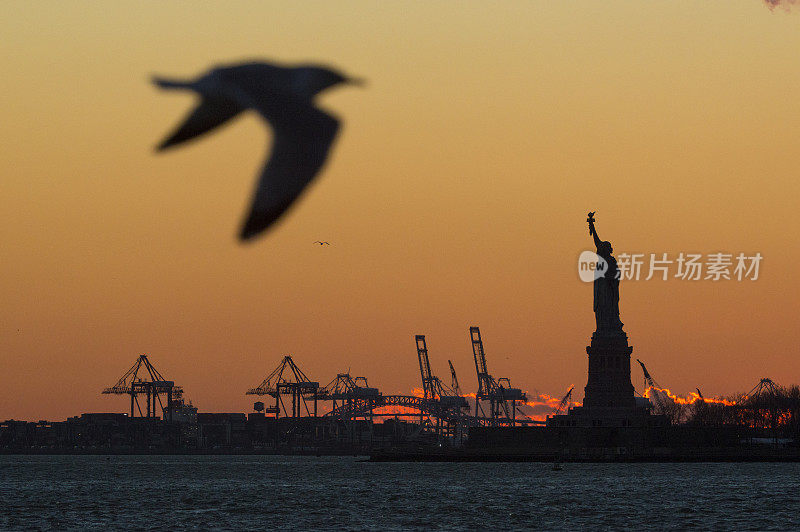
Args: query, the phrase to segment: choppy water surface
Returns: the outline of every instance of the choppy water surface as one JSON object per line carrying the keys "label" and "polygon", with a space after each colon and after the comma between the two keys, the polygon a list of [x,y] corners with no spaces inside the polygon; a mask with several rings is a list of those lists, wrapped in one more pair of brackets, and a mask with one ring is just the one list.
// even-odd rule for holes
{"label": "choppy water surface", "polygon": [[370,463],[349,457],[189,456],[0,456],[0,528],[116,528],[161,529],[187,527],[242,529],[289,527],[303,529],[430,529],[527,528],[552,529],[601,528],[653,528],[800,529],[800,464],[564,464],[564,471],[552,471],[550,464],[482,464]]}

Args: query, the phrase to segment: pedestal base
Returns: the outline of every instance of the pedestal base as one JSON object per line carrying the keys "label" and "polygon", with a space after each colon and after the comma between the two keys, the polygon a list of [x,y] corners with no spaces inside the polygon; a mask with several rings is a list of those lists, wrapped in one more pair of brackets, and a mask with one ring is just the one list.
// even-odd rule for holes
{"label": "pedestal base", "polygon": [[622,330],[610,332],[595,332],[592,337],[591,345],[586,348],[588,356],[588,380],[585,389],[584,409],[630,409],[635,408],[634,390],[630,377],[630,358],[633,348],[628,345],[627,335]]}
{"label": "pedestal base", "polygon": [[590,428],[604,427],[621,428],[637,428],[659,426],[666,424],[666,418],[662,416],[654,416],[650,414],[650,409],[645,406],[634,406],[629,408],[619,407],[577,407],[571,408],[567,414],[549,417],[546,424],[551,427],[567,427]]}

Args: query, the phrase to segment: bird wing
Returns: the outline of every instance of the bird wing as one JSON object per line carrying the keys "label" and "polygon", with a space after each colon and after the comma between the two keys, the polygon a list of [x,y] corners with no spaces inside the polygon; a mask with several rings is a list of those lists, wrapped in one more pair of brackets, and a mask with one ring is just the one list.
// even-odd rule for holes
{"label": "bird wing", "polygon": [[316,175],[324,163],[339,126],[339,120],[306,103],[300,102],[284,102],[279,112],[262,113],[273,124],[274,134],[271,153],[258,182],[249,212],[240,232],[240,240],[251,239],[272,225],[294,202]]}
{"label": "bird wing", "polygon": [[[156,147],[159,151],[201,135],[212,130],[238,115],[244,108],[235,101],[220,94],[213,94],[201,93],[201,101],[186,117],[182,123]],[[179,89],[198,90],[194,83],[173,81],[159,78],[153,80],[159,87],[167,89]]]}

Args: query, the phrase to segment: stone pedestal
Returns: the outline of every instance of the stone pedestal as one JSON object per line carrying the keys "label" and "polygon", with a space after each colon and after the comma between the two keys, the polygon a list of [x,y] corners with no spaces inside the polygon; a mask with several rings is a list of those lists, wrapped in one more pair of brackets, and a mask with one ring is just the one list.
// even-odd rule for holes
{"label": "stone pedestal", "polygon": [[594,332],[590,345],[586,349],[588,356],[588,379],[583,406],[571,408],[567,414],[549,418],[547,424],[552,427],[600,429],[598,428],[649,428],[666,425],[666,417],[650,415],[650,404],[645,398],[636,398],[631,380],[630,359],[633,348],[628,343],[627,335],[622,331]]}
{"label": "stone pedestal", "polygon": [[590,346],[586,348],[588,356],[588,380],[585,389],[585,397],[583,405],[585,409],[606,408],[635,408],[634,388],[631,382],[630,356],[633,349],[628,343],[627,335],[622,331],[610,333],[595,332],[592,337]]}

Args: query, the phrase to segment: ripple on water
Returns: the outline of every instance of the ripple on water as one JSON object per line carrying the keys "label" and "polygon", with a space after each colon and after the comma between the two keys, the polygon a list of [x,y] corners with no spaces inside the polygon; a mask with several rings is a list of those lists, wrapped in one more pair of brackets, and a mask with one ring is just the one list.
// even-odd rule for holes
{"label": "ripple on water", "polygon": [[0,456],[0,528],[204,528],[243,529],[284,527],[356,530],[519,528],[567,529],[584,528],[640,528],[648,524],[667,529],[702,528],[800,529],[800,509],[797,496],[800,479],[800,464],[566,464],[563,472],[551,472],[549,464],[480,464],[368,463],[352,457],[176,456],[32,456]]}

